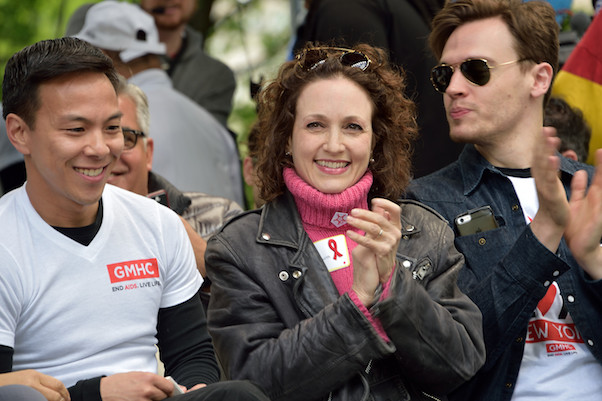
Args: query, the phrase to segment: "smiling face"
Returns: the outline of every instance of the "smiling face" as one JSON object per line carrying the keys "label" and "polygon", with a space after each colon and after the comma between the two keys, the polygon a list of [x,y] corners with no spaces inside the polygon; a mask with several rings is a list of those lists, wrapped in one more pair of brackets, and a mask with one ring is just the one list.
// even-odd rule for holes
{"label": "smiling face", "polygon": [[120,117],[115,90],[106,76],[100,73],[85,72],[60,77],[40,85],[38,92],[40,107],[35,116],[35,127],[30,127],[25,124],[20,125],[22,142],[20,148],[25,157],[27,172],[27,191],[34,207],[42,217],[51,224],[67,227],[93,221],[104,186],[123,148],[123,136],[120,127]]}
{"label": "smiling face", "polygon": [[311,186],[324,193],[339,193],[358,182],[367,170],[371,153],[373,140],[372,123],[373,105],[367,93],[355,83],[344,77],[319,80],[308,84],[301,92],[296,105],[296,112],[292,135],[288,149],[291,154],[295,170],[299,176]]}
{"label": "smiling face", "polygon": [[[109,183],[144,196],[148,195],[148,173],[151,169],[152,165],[153,147],[153,142],[151,138],[146,138],[139,137],[135,145],[132,149],[124,150],[119,159],[109,178]],[[120,94],[118,98],[119,102],[119,108],[123,114],[121,122],[122,127],[137,130],[141,129],[137,121],[136,106],[132,98],[124,94]]]}

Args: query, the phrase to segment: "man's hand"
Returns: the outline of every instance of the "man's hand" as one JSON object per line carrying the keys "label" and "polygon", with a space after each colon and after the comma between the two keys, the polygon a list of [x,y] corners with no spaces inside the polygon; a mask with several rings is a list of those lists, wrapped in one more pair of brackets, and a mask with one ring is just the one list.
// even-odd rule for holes
{"label": "man's hand", "polygon": [[556,153],[560,140],[555,136],[555,129],[548,127],[544,127],[541,142],[535,149],[531,172],[536,184],[539,206],[538,212],[531,223],[531,229],[540,242],[552,252],[556,253],[569,217],[569,206],[565,190],[558,176],[559,158]]}
{"label": "man's hand", "polygon": [[587,174],[583,171],[578,171],[573,178],[571,184],[570,215],[568,224],[565,231],[565,238],[572,254],[582,268],[595,280],[602,279],[602,249],[599,244],[602,237],[602,148],[596,151],[596,170],[591,186],[587,190]]}
{"label": "man's hand", "polygon": [[52,377],[33,370],[25,370],[1,374],[0,375],[0,386],[14,384],[25,385],[33,388],[38,391],[49,401],[70,401],[70,396],[68,391],[62,382]]}
{"label": "man's hand", "polygon": [[145,372],[129,372],[125,373],[120,373],[105,377],[101,379],[100,390],[101,397],[103,401],[160,401],[173,395],[174,389],[174,384],[167,379],[156,374]]}
{"label": "man's hand", "polygon": [[368,306],[373,301],[375,292],[379,284],[385,284],[389,279],[395,264],[397,250],[401,236],[401,223],[400,219],[401,211],[399,205],[385,199],[375,198],[372,202],[372,210],[353,209],[347,219],[348,224],[365,232],[364,237],[351,230],[346,231],[347,236],[358,244],[352,253],[354,275],[352,288],[364,305]]}

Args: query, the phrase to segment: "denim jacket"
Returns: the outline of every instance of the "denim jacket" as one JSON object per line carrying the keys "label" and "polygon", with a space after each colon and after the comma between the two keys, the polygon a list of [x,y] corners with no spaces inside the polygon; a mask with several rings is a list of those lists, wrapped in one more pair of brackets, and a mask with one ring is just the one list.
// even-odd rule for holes
{"label": "denim jacket", "polygon": [[[487,359],[485,364],[473,379],[455,391],[449,400],[510,400],[516,383],[523,353],[528,324],[534,310],[552,282],[558,282],[566,306],[589,349],[598,361],[602,364],[602,280],[594,281],[577,265],[563,239],[556,254],[552,253],[540,243],[526,224],[521,206],[512,184],[500,171],[485,160],[472,145],[467,145],[457,161],[429,176],[414,180],[409,187],[405,197],[417,200],[432,207],[444,216],[456,234],[455,243],[457,249],[466,256],[466,264],[458,279],[458,285],[482,310]],[[460,237],[453,223],[456,216],[471,209],[491,205],[499,228]],[[578,169],[586,169],[591,180],[594,168],[561,157],[561,181],[569,194],[571,177]]]}

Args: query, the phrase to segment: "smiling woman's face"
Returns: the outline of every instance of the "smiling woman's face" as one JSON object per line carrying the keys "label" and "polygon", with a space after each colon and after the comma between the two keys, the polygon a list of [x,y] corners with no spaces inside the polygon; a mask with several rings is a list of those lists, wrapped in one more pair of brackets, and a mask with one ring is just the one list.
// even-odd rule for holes
{"label": "smiling woman's face", "polygon": [[372,124],[373,106],[368,94],[354,82],[345,78],[338,77],[312,82],[303,89],[297,101],[294,127],[288,150],[291,154],[295,170],[300,177],[313,187],[324,193],[339,193],[358,182],[367,170],[371,154],[373,138]]}

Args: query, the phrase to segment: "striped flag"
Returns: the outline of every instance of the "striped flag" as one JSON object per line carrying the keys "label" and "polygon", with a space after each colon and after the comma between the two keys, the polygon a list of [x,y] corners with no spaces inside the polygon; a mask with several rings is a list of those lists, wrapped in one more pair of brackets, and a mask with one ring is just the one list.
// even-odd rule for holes
{"label": "striped flag", "polygon": [[588,163],[593,165],[595,149],[602,148],[602,18],[599,13],[594,19],[558,74],[553,85],[552,94],[563,98],[572,106],[581,109],[585,119],[592,130]]}

